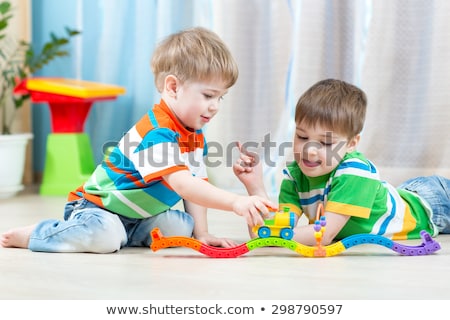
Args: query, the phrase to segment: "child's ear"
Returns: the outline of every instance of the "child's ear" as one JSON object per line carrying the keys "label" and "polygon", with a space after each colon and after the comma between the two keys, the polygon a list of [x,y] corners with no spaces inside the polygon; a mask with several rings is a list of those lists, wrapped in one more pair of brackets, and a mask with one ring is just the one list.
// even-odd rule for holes
{"label": "child's ear", "polygon": [[175,98],[176,98],[176,95],[179,83],[178,79],[173,75],[167,75],[164,81],[164,91],[166,91],[170,97]]}
{"label": "child's ear", "polygon": [[348,152],[352,152],[355,151],[359,143],[360,139],[360,134],[357,134],[357,135],[350,139],[347,145],[348,149]]}

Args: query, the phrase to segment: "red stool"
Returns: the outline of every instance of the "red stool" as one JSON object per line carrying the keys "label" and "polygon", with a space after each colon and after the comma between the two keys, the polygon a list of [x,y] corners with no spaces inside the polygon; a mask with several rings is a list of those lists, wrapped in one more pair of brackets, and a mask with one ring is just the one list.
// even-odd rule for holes
{"label": "red stool", "polygon": [[15,88],[15,94],[30,94],[32,103],[48,103],[50,108],[52,132],[47,137],[46,155],[43,179],[40,189],[40,194],[47,195],[66,195],[85,182],[95,168],[95,163],[89,137],[84,131],[84,125],[93,103],[98,101],[113,100],[118,96],[125,93],[125,89],[119,86],[73,79],[55,78],[31,78],[25,80]]}

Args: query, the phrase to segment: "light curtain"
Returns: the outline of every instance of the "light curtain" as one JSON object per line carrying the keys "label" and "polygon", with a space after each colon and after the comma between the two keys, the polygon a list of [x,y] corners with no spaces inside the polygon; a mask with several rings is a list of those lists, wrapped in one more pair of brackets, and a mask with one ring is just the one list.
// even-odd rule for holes
{"label": "light curtain", "polygon": [[[236,157],[235,141],[246,142],[263,156],[266,184],[271,195],[275,199],[284,163],[293,159],[288,149],[293,135],[293,114],[297,99],[312,83],[325,78],[339,78],[360,86],[368,94],[369,108],[360,148],[381,169],[382,177],[396,184],[411,176],[436,173],[450,176],[450,141],[448,131],[450,123],[450,92],[447,88],[450,81],[450,28],[449,24],[450,2],[445,0],[423,1],[397,0],[358,1],[300,0],[199,0],[129,1],[119,0],[75,1],[42,0],[33,4],[34,25],[33,36],[42,38],[51,27],[75,24],[84,33],[74,45],[74,55],[63,63],[45,69],[42,75],[60,75],[122,85],[127,88],[127,95],[114,102],[102,103],[92,109],[86,129],[91,137],[97,161],[101,160],[102,144],[116,140],[160,98],[155,90],[149,64],[151,53],[157,41],[168,34],[190,26],[202,25],[216,31],[228,44],[240,67],[240,75],[237,83],[225,97],[218,115],[205,130],[211,146],[209,177],[214,184],[231,190],[244,191],[229,167]],[[46,133],[49,129],[44,108],[35,108],[34,127],[39,136],[35,138],[35,170],[42,170]]]}
{"label": "light curtain", "polygon": [[[292,160],[292,155],[282,156],[278,147],[293,137],[293,115],[297,99],[312,83],[325,78],[339,78],[357,85],[367,92],[369,103],[367,117],[360,148],[380,169],[382,178],[396,185],[404,180],[417,175],[440,174],[450,177],[450,110],[448,106],[450,92],[447,88],[450,82],[450,27],[448,21],[450,13],[450,3],[443,1],[391,1],[387,0],[375,1],[267,1],[264,5],[258,0],[246,2],[246,6],[236,0],[221,2],[221,26],[219,30],[228,40],[237,56],[241,70],[240,80],[227,98],[221,116],[226,125],[214,123],[208,135],[227,143],[236,139],[261,142],[263,136],[270,135],[275,145],[270,151],[270,161],[265,161],[266,185],[275,200],[281,177],[281,170],[285,163]],[[223,180],[227,176],[225,168],[215,181],[231,188],[241,188],[236,179]],[[267,155],[267,147],[260,151]]]}

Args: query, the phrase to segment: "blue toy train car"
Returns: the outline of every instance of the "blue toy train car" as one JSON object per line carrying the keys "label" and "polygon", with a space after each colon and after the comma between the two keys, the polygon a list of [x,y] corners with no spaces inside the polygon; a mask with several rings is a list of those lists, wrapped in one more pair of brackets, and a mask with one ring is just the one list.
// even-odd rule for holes
{"label": "blue toy train car", "polygon": [[289,212],[289,208],[285,208],[283,212],[275,212],[273,216],[269,219],[265,219],[265,224],[261,226],[255,226],[252,231],[261,238],[274,237],[279,237],[288,240],[292,239],[293,235],[293,229],[295,225],[296,221],[296,216],[294,212]]}

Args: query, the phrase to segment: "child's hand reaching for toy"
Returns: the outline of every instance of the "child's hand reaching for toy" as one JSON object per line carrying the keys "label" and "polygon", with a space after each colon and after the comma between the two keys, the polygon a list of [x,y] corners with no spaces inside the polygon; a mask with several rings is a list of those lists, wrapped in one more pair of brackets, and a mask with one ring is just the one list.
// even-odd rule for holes
{"label": "child's hand reaching for toy", "polygon": [[233,211],[240,216],[244,217],[246,220],[248,225],[252,227],[256,225],[264,225],[264,220],[262,219],[269,217],[271,208],[275,208],[275,204],[266,197],[255,195],[248,196],[239,196],[235,201],[233,205]]}

